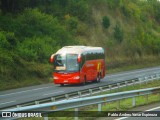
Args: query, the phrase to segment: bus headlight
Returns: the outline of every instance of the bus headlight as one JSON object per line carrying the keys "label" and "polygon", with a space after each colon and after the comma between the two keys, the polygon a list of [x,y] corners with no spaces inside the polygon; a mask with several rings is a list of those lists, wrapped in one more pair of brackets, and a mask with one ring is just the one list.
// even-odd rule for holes
{"label": "bus headlight", "polygon": [[75,76],[74,79],[80,79],[80,76]]}
{"label": "bus headlight", "polygon": [[58,79],[58,77],[56,76],[54,76],[54,79]]}

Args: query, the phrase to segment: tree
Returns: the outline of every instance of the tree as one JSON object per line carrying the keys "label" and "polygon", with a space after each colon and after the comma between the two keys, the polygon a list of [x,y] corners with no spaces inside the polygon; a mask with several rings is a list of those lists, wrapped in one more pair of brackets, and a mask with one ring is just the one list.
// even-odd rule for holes
{"label": "tree", "polygon": [[86,1],[85,3],[85,0],[70,0],[68,5],[67,12],[71,14],[72,16],[76,16],[78,19],[84,21],[82,20],[87,20],[89,16],[89,7]]}

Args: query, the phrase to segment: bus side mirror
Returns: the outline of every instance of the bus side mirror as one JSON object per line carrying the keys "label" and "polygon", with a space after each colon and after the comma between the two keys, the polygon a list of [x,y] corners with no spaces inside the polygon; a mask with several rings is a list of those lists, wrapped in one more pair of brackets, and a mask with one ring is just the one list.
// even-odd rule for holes
{"label": "bus side mirror", "polygon": [[55,54],[51,55],[50,59],[50,63],[53,63],[54,61],[54,55]]}

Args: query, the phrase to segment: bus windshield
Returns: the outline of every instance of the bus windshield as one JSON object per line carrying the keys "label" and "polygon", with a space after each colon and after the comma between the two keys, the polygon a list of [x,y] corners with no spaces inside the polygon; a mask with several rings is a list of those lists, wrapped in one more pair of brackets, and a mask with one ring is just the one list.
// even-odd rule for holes
{"label": "bus windshield", "polygon": [[65,54],[67,55],[57,54],[59,55],[55,55],[54,60],[54,70],[57,71],[62,72],[60,71],[69,72],[75,72],[79,70],[79,65],[77,60],[78,56],[77,54]]}

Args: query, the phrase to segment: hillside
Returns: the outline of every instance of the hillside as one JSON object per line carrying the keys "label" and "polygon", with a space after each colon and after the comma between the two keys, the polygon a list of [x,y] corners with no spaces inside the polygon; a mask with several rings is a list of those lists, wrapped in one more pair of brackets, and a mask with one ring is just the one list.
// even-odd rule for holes
{"label": "hillside", "polygon": [[156,0],[99,0],[33,0],[0,0],[0,83],[1,81],[0,88],[5,89],[45,83],[51,82],[52,72],[52,66],[49,62],[50,55],[57,51],[60,47],[67,45],[81,45],[102,46],[106,52],[107,69],[109,70],[127,66],[138,65],[150,66],[159,64],[160,52],[160,2]]}

